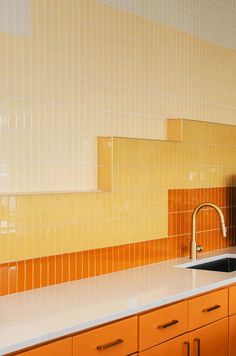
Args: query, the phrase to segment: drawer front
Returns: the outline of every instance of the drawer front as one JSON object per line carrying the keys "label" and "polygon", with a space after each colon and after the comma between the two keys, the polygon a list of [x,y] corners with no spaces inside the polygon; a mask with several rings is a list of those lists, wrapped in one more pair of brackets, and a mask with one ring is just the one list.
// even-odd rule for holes
{"label": "drawer front", "polygon": [[236,314],[236,286],[234,286],[229,288],[229,315],[231,315]]}
{"label": "drawer front", "polygon": [[22,356],[72,356],[72,338],[70,337],[65,339],[53,342],[43,346],[35,348],[34,349],[17,354],[17,355]]}
{"label": "drawer front", "polygon": [[185,356],[189,355],[190,351],[189,336],[190,335],[186,334],[165,342],[159,345],[142,352],[138,355],[142,356]]}
{"label": "drawer front", "polygon": [[139,319],[139,350],[141,351],[151,347],[176,336],[185,333],[187,330],[187,302],[181,302],[140,316]]}
{"label": "drawer front", "polygon": [[224,289],[215,292],[209,293],[205,295],[189,300],[189,330],[193,330],[202,326],[210,323],[227,316],[228,314],[228,289]]}
{"label": "drawer front", "polygon": [[78,335],[73,337],[73,356],[125,356],[137,352],[137,317],[133,317],[128,319],[113,323]]}

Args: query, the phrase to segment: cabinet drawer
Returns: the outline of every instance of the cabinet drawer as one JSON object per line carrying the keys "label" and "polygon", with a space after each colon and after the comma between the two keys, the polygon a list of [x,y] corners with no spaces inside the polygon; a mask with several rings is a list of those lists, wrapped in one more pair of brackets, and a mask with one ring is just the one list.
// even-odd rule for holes
{"label": "cabinet drawer", "polygon": [[224,289],[215,292],[209,293],[205,295],[189,300],[189,330],[193,330],[202,326],[210,323],[227,316],[228,314],[228,289]]}
{"label": "cabinet drawer", "polygon": [[68,337],[68,338],[50,343],[49,344],[34,348],[34,349],[17,354],[17,355],[22,356],[72,356],[72,337]]}
{"label": "cabinet drawer", "polygon": [[185,333],[187,330],[187,302],[181,302],[140,316],[139,319],[139,351],[144,350],[176,336]]}
{"label": "cabinet drawer", "polygon": [[137,351],[137,317],[133,317],[128,319],[113,323],[78,335],[73,337],[73,356],[123,356],[128,355]]}
{"label": "cabinet drawer", "polygon": [[229,315],[236,314],[236,286],[234,286],[229,288]]}

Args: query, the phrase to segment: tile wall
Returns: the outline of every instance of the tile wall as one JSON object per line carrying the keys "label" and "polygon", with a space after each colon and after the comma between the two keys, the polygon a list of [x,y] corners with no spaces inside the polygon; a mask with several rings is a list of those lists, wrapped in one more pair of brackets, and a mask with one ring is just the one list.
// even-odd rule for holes
{"label": "tile wall", "polygon": [[[97,136],[118,136],[139,138],[166,139],[166,117],[181,117],[207,121],[235,124],[236,110],[235,106],[236,90],[236,65],[235,50],[215,44],[188,33],[94,0],[1,0],[0,11],[2,20],[0,30],[0,185],[2,193],[97,190]],[[145,5],[148,9],[154,1],[145,1]],[[157,11],[163,1],[156,0]],[[206,1],[213,6],[215,2],[211,0]],[[209,18],[209,29],[212,22]]]}
{"label": "tile wall", "polygon": [[[225,198],[232,194],[232,199],[219,201],[227,216],[231,237],[227,240],[221,240],[214,215],[210,212],[209,226],[200,226],[201,236],[207,249],[219,248],[233,243],[234,220],[229,218],[234,213],[234,194],[230,187],[235,186],[236,120],[236,71],[235,50],[205,40],[184,32],[93,0],[43,0],[23,1],[20,10],[18,1],[1,1],[5,26],[0,28],[0,261],[0,283],[2,295],[105,273],[188,254],[190,209],[201,199],[218,199],[214,189]],[[185,203],[192,199],[193,205],[173,207],[173,197],[177,197],[180,191]],[[167,130],[166,117],[195,119],[170,121]],[[163,141],[168,131],[170,141]],[[194,199],[196,190],[202,193]],[[22,21],[15,20],[17,12]]]}
{"label": "tile wall", "polygon": [[[235,140],[236,130],[234,126],[179,119],[169,121],[169,133],[172,137],[172,141],[119,138],[102,138],[100,142],[100,159],[106,169],[100,182],[111,190],[101,193],[84,193],[5,196],[1,197],[1,215],[8,224],[2,231],[1,240],[1,259],[0,272],[2,295],[10,293],[102,274],[164,260],[189,255],[189,246],[191,235],[191,213],[196,205],[204,201],[211,201],[219,205],[224,213],[228,230],[228,236],[226,240],[221,236],[218,216],[210,208],[200,213],[197,226],[198,234],[198,241],[202,243],[206,251],[234,245],[235,219],[235,188],[236,166],[234,160],[236,148]],[[209,136],[208,142],[204,139],[204,135]]]}

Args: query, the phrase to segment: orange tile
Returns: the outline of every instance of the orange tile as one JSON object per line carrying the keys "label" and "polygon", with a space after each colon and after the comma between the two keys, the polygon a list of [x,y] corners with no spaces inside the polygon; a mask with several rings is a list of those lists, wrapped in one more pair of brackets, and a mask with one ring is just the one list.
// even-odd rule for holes
{"label": "orange tile", "polygon": [[33,287],[33,264],[32,260],[26,260],[25,263],[25,273],[26,271],[25,278],[25,290],[31,290]]}
{"label": "orange tile", "polygon": [[83,252],[78,252],[76,255],[76,269],[77,279],[79,279],[84,278],[83,273]]}
{"label": "orange tile", "polygon": [[17,291],[17,267],[16,263],[9,263],[8,268],[8,284],[9,288],[8,292],[9,294],[16,293]]}
{"label": "orange tile", "polygon": [[83,251],[82,254],[82,278],[88,278],[89,276],[89,262],[88,264],[89,258],[89,251]]}
{"label": "orange tile", "polygon": [[[54,256],[50,256],[48,259],[48,276],[49,280],[48,281],[48,285],[52,285],[56,283],[56,257]],[[42,264],[42,268],[44,265],[45,264]],[[42,274],[44,274],[43,272]]]}
{"label": "orange tile", "polygon": [[63,255],[58,255],[54,258],[56,259],[55,263],[56,261],[56,284],[62,283],[63,281]]}
{"label": "orange tile", "polygon": [[69,254],[64,254],[62,257],[62,278],[63,282],[68,282],[69,280]]}
{"label": "orange tile", "polygon": [[[49,285],[50,284],[54,284],[55,282],[55,258],[53,257],[44,257],[40,259],[40,264],[41,274],[40,279],[41,287],[45,287]],[[51,258],[51,266],[49,262]],[[51,281],[50,279],[51,277]]]}
{"label": "orange tile", "polygon": [[119,270],[119,249],[116,245],[114,248],[113,246],[113,272],[115,272]]}
{"label": "orange tile", "polygon": [[108,256],[107,254],[107,250],[108,249],[104,248],[100,250],[101,264],[101,274],[109,273],[108,272],[108,264],[107,260]]}
{"label": "orange tile", "polygon": [[26,273],[25,262],[26,261],[21,261],[17,262],[17,292],[20,292],[25,290]]}
{"label": "orange tile", "polygon": [[69,255],[70,263],[70,281],[73,281],[77,279],[76,266],[76,253],[72,253]]}
{"label": "orange tile", "polygon": [[40,288],[41,286],[41,265],[40,258],[35,258],[33,262],[33,286],[34,290],[36,288]]}
{"label": "orange tile", "polygon": [[7,295],[9,292],[9,283],[8,285],[9,279],[9,268],[8,264],[2,264],[0,267],[0,296]]}
{"label": "orange tile", "polygon": [[107,271],[108,273],[112,273],[113,271],[113,247],[108,247],[107,250],[107,263],[108,261]]}
{"label": "orange tile", "polygon": [[95,276],[96,270],[96,262],[95,258],[96,258],[95,250],[92,250],[88,251],[88,265],[89,275],[87,276],[91,277]]}
{"label": "orange tile", "polygon": [[[156,253],[155,244],[155,240],[151,240],[150,242],[149,240],[149,263],[155,263]],[[130,258],[129,259],[130,261]]]}
{"label": "orange tile", "polygon": [[130,268],[134,268],[136,265],[136,261],[135,248],[135,244],[133,243],[134,244],[130,244]]}

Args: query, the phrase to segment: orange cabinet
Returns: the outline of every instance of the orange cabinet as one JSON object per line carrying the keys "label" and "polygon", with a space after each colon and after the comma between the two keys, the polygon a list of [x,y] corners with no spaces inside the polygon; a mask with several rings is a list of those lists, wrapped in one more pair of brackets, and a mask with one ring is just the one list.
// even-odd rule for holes
{"label": "orange cabinet", "polygon": [[144,350],[181,334],[187,332],[187,301],[185,301],[144,314],[139,317],[139,352]]}
{"label": "orange cabinet", "polygon": [[78,335],[73,337],[73,356],[97,356],[101,355],[108,356],[124,356],[135,353],[137,350],[137,317],[133,317],[128,319],[116,322],[110,324]]}
{"label": "orange cabinet", "polygon": [[192,330],[220,319],[224,317],[228,316],[228,289],[226,288],[221,290],[203,295],[199,297],[196,297],[190,300],[188,304],[189,306],[189,330]]}
{"label": "orange cabinet", "polygon": [[25,352],[19,353],[19,356],[72,356],[72,337],[68,337],[68,338],[50,343],[46,345],[41,346]]}
{"label": "orange cabinet", "polygon": [[236,356],[236,286],[219,290],[196,297],[135,316],[99,327],[92,330],[83,332],[77,335],[44,345],[31,350],[19,353],[19,356],[110,356],[126,356],[130,355],[143,356],[218,356]]}
{"label": "orange cabinet", "polygon": [[228,318],[223,319],[218,321],[198,329],[194,331],[189,333],[190,339],[190,344],[191,356],[228,356]]}
{"label": "orange cabinet", "polygon": [[236,314],[236,286],[233,286],[229,288],[229,315],[231,315]]}
{"label": "orange cabinet", "polygon": [[161,344],[157,346],[142,352],[138,355],[143,356],[189,356],[190,352],[189,336],[190,335],[187,334],[180,336],[168,341]]}
{"label": "orange cabinet", "polygon": [[231,356],[235,356],[236,354],[236,315],[234,315],[229,317],[229,355]]}

